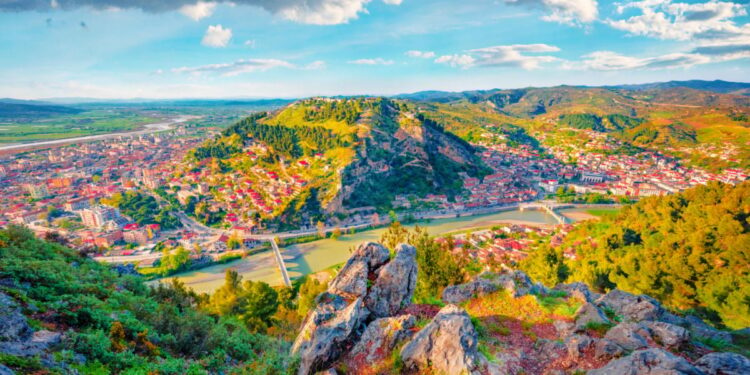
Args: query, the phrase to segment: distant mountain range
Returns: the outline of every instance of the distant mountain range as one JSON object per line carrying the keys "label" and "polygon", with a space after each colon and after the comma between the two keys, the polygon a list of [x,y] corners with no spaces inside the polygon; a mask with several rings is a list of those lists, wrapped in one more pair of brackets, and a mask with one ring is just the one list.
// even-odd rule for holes
{"label": "distant mountain range", "polygon": [[47,117],[57,115],[74,114],[81,113],[80,109],[71,107],[54,105],[39,101],[28,101],[12,99],[0,99],[0,119],[33,119]]}

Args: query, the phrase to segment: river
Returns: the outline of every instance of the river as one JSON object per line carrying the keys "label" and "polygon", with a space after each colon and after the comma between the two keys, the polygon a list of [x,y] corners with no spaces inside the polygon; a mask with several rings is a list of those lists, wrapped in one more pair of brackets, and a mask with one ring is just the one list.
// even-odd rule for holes
{"label": "river", "polygon": [[[366,241],[377,241],[386,228],[379,228],[342,236],[338,239],[324,239],[281,248],[291,279],[311,273],[317,272],[346,261],[350,255],[350,249]],[[273,285],[282,285],[281,273],[277,266],[272,252],[267,251],[225,264],[216,265],[198,270],[182,273],[174,276],[198,292],[211,292],[223,284],[225,271],[230,268],[239,272],[245,280],[263,281]],[[538,211],[508,211],[493,214],[447,219],[437,219],[417,225],[427,229],[430,234],[437,235],[458,231],[491,226],[502,223],[555,224],[555,219],[548,214]],[[562,214],[582,211],[579,209],[560,210]],[[581,217],[570,215],[574,220]]]}
{"label": "river", "polygon": [[21,150],[34,148],[42,146],[49,146],[94,141],[115,138],[122,136],[133,136],[169,130],[175,125],[199,117],[195,116],[186,115],[166,120],[162,122],[143,125],[144,129],[128,132],[111,133],[96,135],[61,139],[17,144],[6,145],[0,146],[0,151]]}

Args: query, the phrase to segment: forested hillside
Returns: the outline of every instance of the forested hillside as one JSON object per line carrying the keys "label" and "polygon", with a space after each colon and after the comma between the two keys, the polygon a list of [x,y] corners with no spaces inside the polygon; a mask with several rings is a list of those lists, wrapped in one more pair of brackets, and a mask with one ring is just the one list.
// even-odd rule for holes
{"label": "forested hillside", "polygon": [[[565,281],[583,281],[599,290],[618,288],[634,293],[651,295],[675,309],[696,311],[705,317],[735,329],[748,327],[750,323],[750,181],[736,186],[713,183],[706,186],[700,186],[672,196],[647,198],[622,210],[619,215],[577,225],[559,247],[545,249],[535,254],[525,265],[525,269],[533,276],[552,284]],[[567,259],[561,255],[568,249],[575,254],[574,259]]]}
{"label": "forested hillside", "polygon": [[[21,373],[46,374],[69,373],[75,370],[82,374],[198,374],[217,373],[280,374],[289,366],[288,345],[281,341],[252,331],[266,331],[257,319],[277,311],[276,293],[262,292],[262,288],[251,283],[244,286],[234,284],[234,304],[199,296],[178,283],[149,288],[140,276],[128,274],[128,268],[113,269],[108,265],[98,263],[58,243],[39,240],[27,229],[13,226],[0,231],[0,317],[0,364]],[[264,310],[248,307],[248,302],[269,295],[263,302]],[[226,310],[216,310],[214,306],[223,306]]]}

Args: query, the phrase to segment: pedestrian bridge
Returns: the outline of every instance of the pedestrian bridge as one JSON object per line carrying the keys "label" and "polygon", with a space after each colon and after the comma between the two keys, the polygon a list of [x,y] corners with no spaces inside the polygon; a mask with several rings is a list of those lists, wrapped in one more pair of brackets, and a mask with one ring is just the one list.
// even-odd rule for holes
{"label": "pedestrian bridge", "polygon": [[525,203],[519,205],[519,211],[532,210],[539,210],[544,211],[553,217],[560,224],[565,224],[569,222],[568,219],[555,211],[558,209],[573,207],[573,204],[563,204],[555,202],[545,201],[537,201],[539,202]]}
{"label": "pedestrian bridge", "polygon": [[279,247],[274,238],[270,238],[269,241],[271,244],[273,251],[283,279],[284,285],[288,287],[292,286],[288,271],[283,258],[280,251]]}

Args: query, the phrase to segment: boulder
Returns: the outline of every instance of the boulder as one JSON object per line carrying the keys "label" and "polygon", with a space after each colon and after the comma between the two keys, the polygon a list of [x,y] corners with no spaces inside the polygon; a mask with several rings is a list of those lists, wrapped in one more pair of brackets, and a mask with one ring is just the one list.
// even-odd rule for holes
{"label": "boulder", "polygon": [[644,322],[643,325],[645,325],[651,332],[652,337],[660,344],[669,349],[677,349],[689,340],[689,333],[685,328],[664,322]]}
{"label": "boulder", "polygon": [[369,316],[369,312],[364,306],[362,299],[358,298],[351,303],[339,295],[324,293],[319,298],[319,304],[306,319],[301,331],[294,343],[292,349],[292,354],[298,354],[301,360],[298,374],[306,375],[325,368],[338,359],[347,346],[356,339],[358,333],[362,328]]}
{"label": "boulder", "polygon": [[615,374],[620,375],[702,375],[701,371],[692,366],[687,360],[676,356],[664,350],[655,348],[646,350],[638,350],[625,357],[612,361],[603,367],[598,369],[589,371],[587,375],[611,375]]}
{"label": "boulder", "polygon": [[615,311],[615,313],[626,321],[639,322],[645,320],[660,320],[665,311],[661,304],[654,299],[644,295],[635,295],[622,291],[618,289],[614,289],[597,300],[596,304],[601,307],[607,307]]}
{"label": "boulder", "polygon": [[25,341],[31,338],[33,331],[14,299],[5,294],[0,293],[0,342],[21,341]]}
{"label": "boulder", "polygon": [[446,287],[443,292],[442,297],[443,302],[450,304],[457,304],[465,301],[477,296],[483,296],[494,292],[498,290],[499,286],[488,279],[481,276],[476,279],[468,283]]}
{"label": "boulder", "polygon": [[584,335],[574,335],[569,337],[565,340],[565,344],[568,354],[573,358],[580,358],[585,354],[583,353],[587,351],[595,345],[595,341],[591,337]]}
{"label": "boulder", "polygon": [[386,248],[379,244],[370,242],[362,244],[358,247],[330,284],[328,289],[329,293],[337,294],[352,298],[363,297],[366,295],[368,287],[368,276],[389,260],[390,256],[390,252]]}
{"label": "boulder", "polygon": [[478,369],[482,359],[477,350],[477,333],[467,313],[462,309],[454,305],[447,305],[437,314],[431,322],[415,335],[403,348],[400,353],[405,368],[409,371],[421,371],[429,369],[439,373],[454,374],[460,374],[471,373]]}
{"label": "boulder", "polygon": [[1,364],[0,365],[0,375],[13,375],[15,374],[14,371],[7,367]]}
{"label": "boulder", "polygon": [[30,338],[22,341],[8,342],[0,342],[0,352],[21,357],[31,357],[39,355],[48,349],[61,343],[62,339],[62,334],[60,333],[46,330],[41,330],[33,333]]}
{"label": "boulder", "polygon": [[576,313],[575,320],[575,331],[581,331],[585,330],[588,325],[592,324],[596,324],[603,325],[612,323],[605,315],[596,305],[587,302],[579,308]]}
{"label": "boulder", "polygon": [[558,320],[554,320],[553,324],[559,337],[563,338],[567,337],[571,335],[575,332],[575,324],[566,321]]}
{"label": "boulder", "polygon": [[626,350],[631,351],[649,347],[646,338],[651,336],[647,328],[640,324],[636,323],[621,323],[611,329],[605,334],[604,338],[620,346]]}
{"label": "boulder", "polygon": [[618,357],[624,354],[624,349],[619,345],[607,339],[601,339],[596,342],[595,347],[595,358],[599,360],[607,360]]}
{"label": "boulder", "polygon": [[384,266],[377,271],[377,278],[373,284],[365,300],[365,305],[376,318],[391,316],[395,314],[410,303],[416,286],[417,276],[416,249],[412,246],[404,244],[399,244],[396,249],[396,254],[394,258]]}
{"label": "boulder", "polygon": [[581,282],[573,282],[575,283],[564,284],[560,284],[554,287],[553,290],[566,292],[569,297],[578,299],[583,302],[594,302],[600,295],[591,291],[587,285]]}
{"label": "boulder", "polygon": [[399,343],[408,339],[413,335],[411,329],[416,325],[416,318],[412,315],[403,315],[398,317],[384,318],[377,319],[369,324],[360,339],[350,352],[349,357],[356,360],[355,362],[373,363],[376,361],[381,360],[393,350]]}
{"label": "boulder", "polygon": [[708,375],[743,375],[750,374],[750,360],[742,355],[734,353],[710,353],[700,358],[695,364],[696,367]]}
{"label": "boulder", "polygon": [[705,339],[715,341],[720,341],[731,344],[733,340],[731,333],[718,330],[708,325],[702,319],[688,314],[685,318],[687,323],[688,329],[694,338]]}
{"label": "boulder", "polygon": [[545,291],[545,288],[541,284],[533,283],[529,277],[523,272],[519,270],[515,270],[507,273],[501,274],[495,282],[497,283],[505,289],[510,292],[511,295],[516,298],[529,294],[539,294]]}

